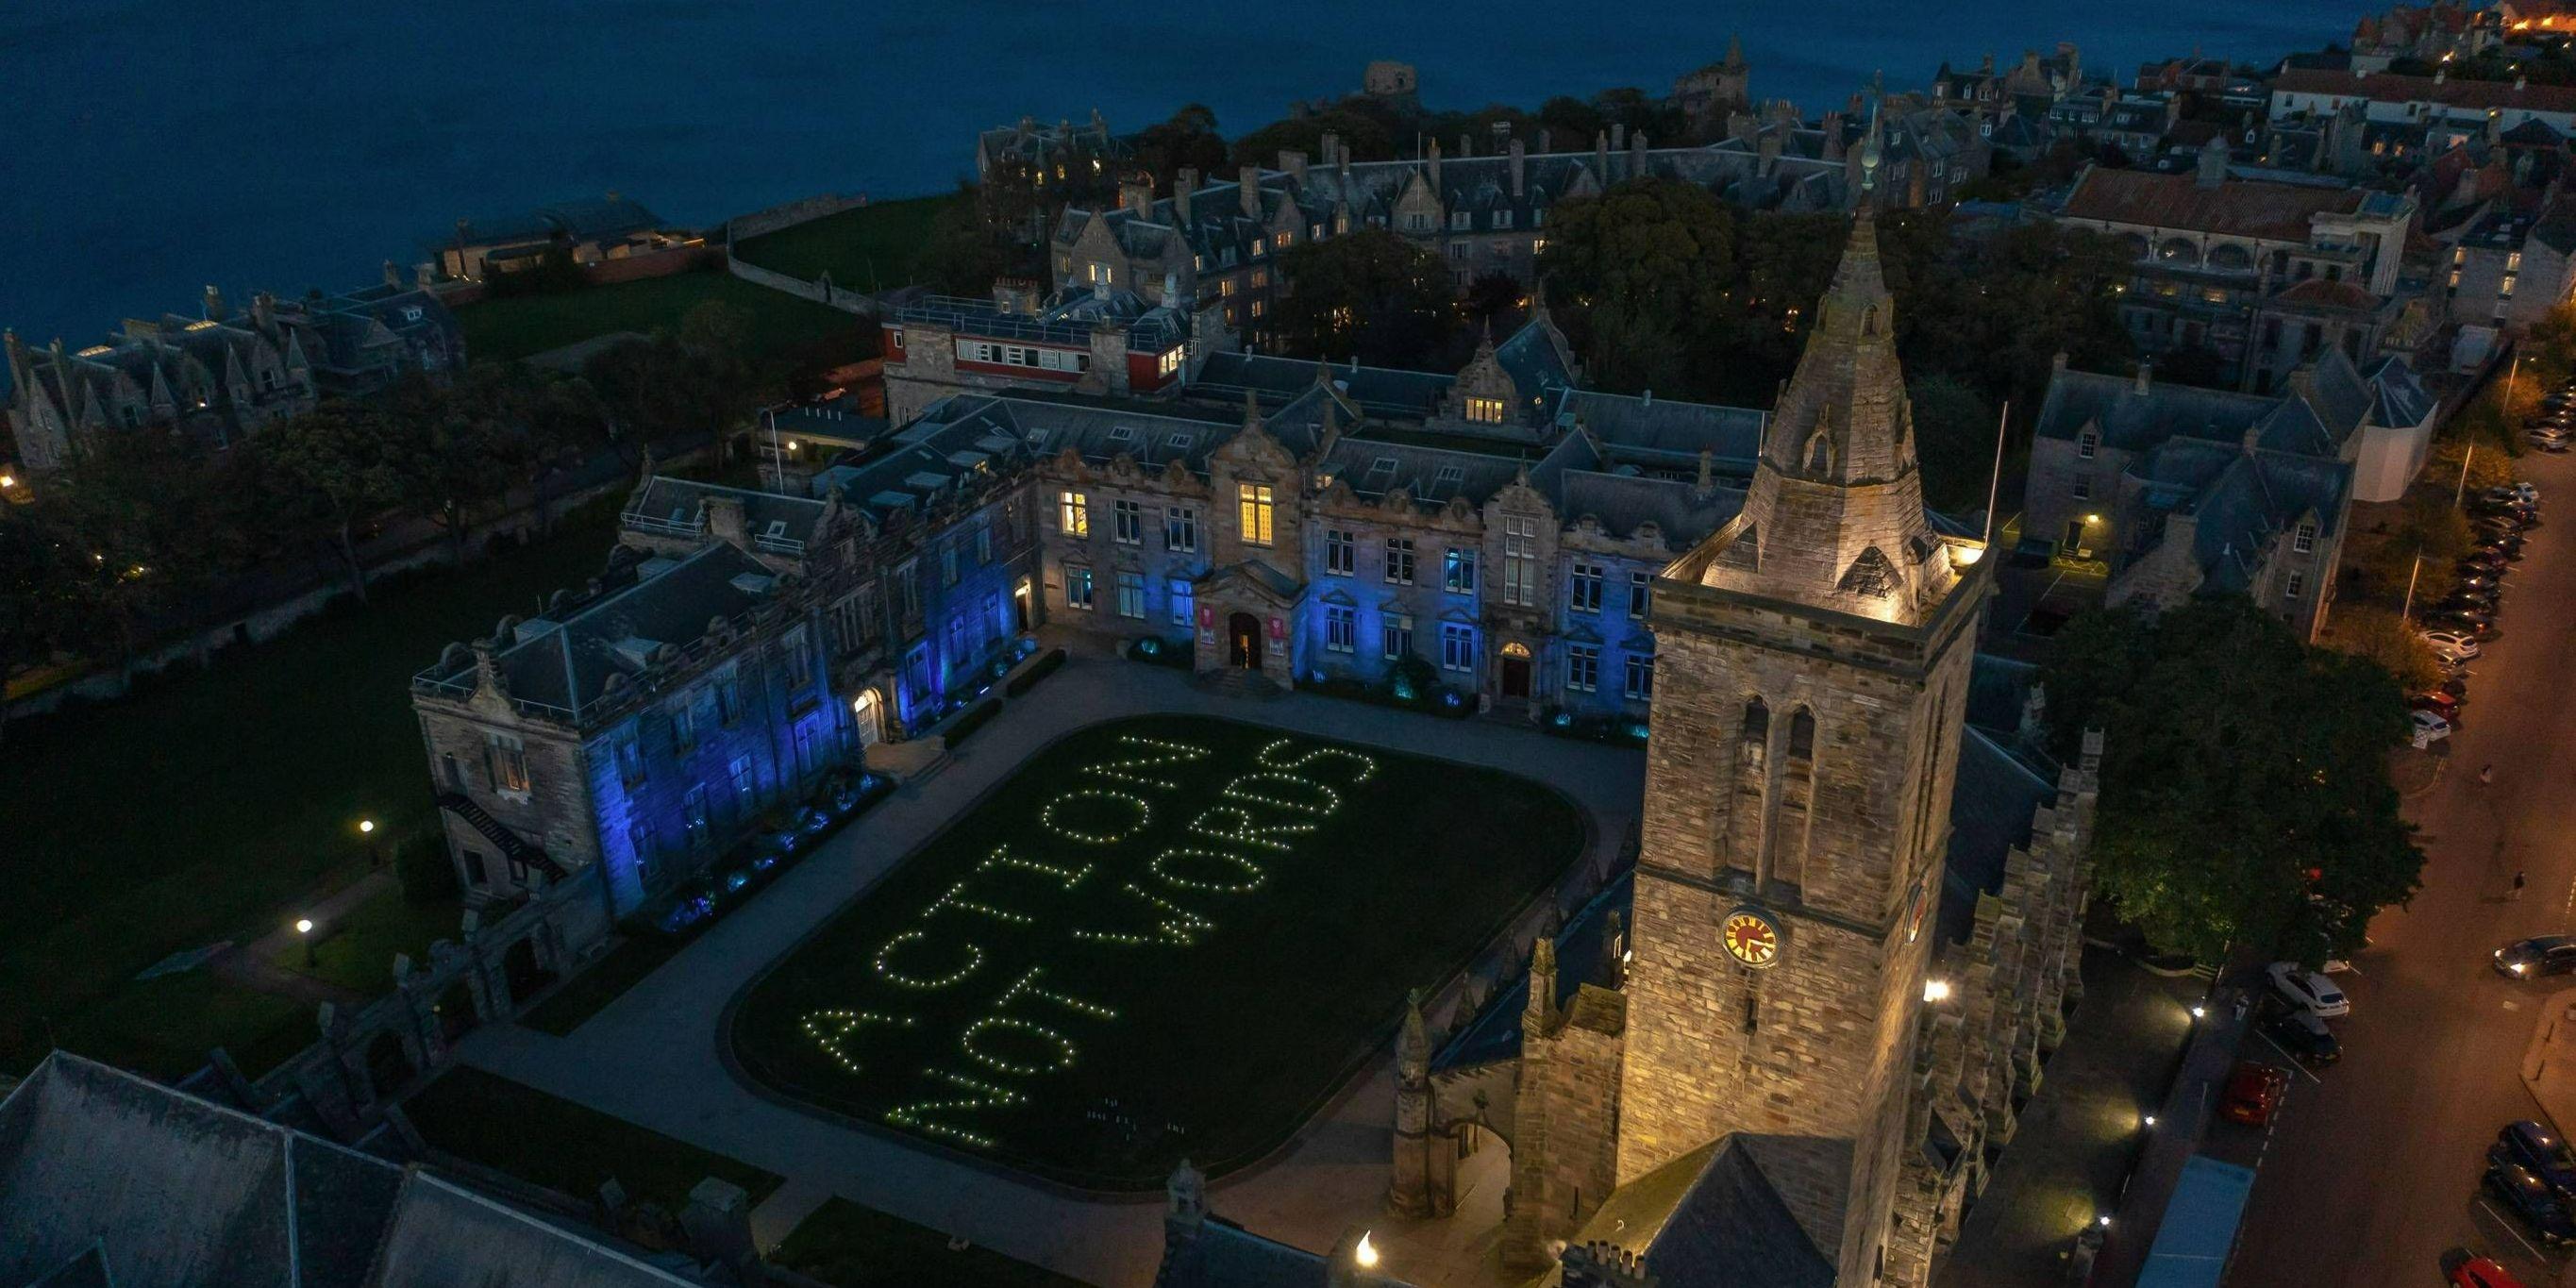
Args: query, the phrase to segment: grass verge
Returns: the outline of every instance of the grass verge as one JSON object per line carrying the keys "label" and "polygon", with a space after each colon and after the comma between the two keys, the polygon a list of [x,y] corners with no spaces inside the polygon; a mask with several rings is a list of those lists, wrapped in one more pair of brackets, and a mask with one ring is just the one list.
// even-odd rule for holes
{"label": "grass verge", "polygon": [[733,248],[736,259],[810,281],[828,272],[837,287],[873,292],[909,284],[917,279],[916,264],[939,216],[967,198],[953,194],[881,201],[742,241]]}
{"label": "grass verge", "polygon": [[651,1201],[675,1215],[686,1206],[689,1190],[710,1175],[743,1187],[755,1205],[783,1182],[779,1176],[495,1074],[461,1064],[448,1070],[404,1103],[404,1109],[424,1138],[435,1148],[578,1199],[595,1200],[601,1185],[613,1177],[635,1201]]}
{"label": "grass verge", "polygon": [[482,301],[455,310],[471,355],[478,361],[513,361],[610,333],[676,329],[691,309],[715,301],[741,310],[747,321],[747,345],[753,354],[785,350],[863,325],[854,315],[736,278],[717,268],[572,291]]}

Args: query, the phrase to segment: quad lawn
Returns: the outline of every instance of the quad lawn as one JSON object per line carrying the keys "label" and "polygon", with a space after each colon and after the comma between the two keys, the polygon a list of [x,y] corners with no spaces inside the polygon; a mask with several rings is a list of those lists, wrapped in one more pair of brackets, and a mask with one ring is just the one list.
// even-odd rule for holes
{"label": "quad lawn", "polygon": [[596,1201],[601,1184],[614,1178],[633,1201],[654,1203],[675,1216],[687,1206],[689,1191],[710,1175],[743,1187],[755,1205],[783,1183],[779,1176],[471,1066],[452,1067],[403,1103],[402,1109],[433,1148],[584,1201]]}
{"label": "quad lawn", "polygon": [[[131,977],[167,955],[228,940],[245,945],[291,921],[295,907],[366,873],[369,862],[354,825],[364,815],[383,826],[387,855],[413,830],[434,825],[434,808],[407,680],[448,642],[490,632],[496,620],[596,571],[607,552],[599,517],[568,520],[553,539],[415,582],[378,585],[372,606],[315,617],[273,642],[224,655],[210,672],[145,683],[121,701],[13,723],[0,780],[9,807],[9,844],[0,847],[0,875],[12,897],[0,901],[0,1070],[28,1069],[53,1043],[158,1077],[185,1076],[220,1042],[254,1076],[315,1037],[313,1007],[209,978],[206,967],[137,983]],[[456,909],[408,909],[395,898],[362,906],[360,932],[320,945],[324,976],[373,992],[389,985],[390,955],[459,931]]]}
{"label": "quad lawn", "polygon": [[800,1223],[768,1258],[770,1264],[792,1270],[837,1288],[1084,1288],[1078,1281],[976,1246],[954,1248],[945,1234],[835,1197]]}
{"label": "quad lawn", "polygon": [[1561,795],[1518,776],[1201,716],[1142,716],[1090,726],[1040,751],[988,797],[796,948],[740,998],[730,1038],[739,1065],[770,1089],[839,1114],[1091,1190],[1152,1189],[1185,1155],[1213,1175],[1248,1165],[1285,1140],[1393,1029],[1408,989],[1440,984],[1581,853],[1587,831],[1579,811]]}
{"label": "quad lawn", "polygon": [[863,324],[857,316],[731,276],[718,268],[563,292],[484,300],[455,310],[471,356],[478,361],[512,361],[611,333],[676,330],[689,311],[703,303],[720,302],[743,311],[751,353],[785,351],[820,338],[857,329]]}
{"label": "quad lawn", "polygon": [[836,287],[871,292],[907,285],[916,279],[915,267],[940,213],[968,198],[954,194],[877,202],[742,241],[732,248],[738,260],[812,282],[828,271]]}

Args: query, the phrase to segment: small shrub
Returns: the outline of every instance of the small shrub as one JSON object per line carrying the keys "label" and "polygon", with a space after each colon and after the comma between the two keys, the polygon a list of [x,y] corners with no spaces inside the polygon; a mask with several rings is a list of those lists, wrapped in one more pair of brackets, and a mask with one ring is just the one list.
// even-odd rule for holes
{"label": "small shrub", "polygon": [[987,699],[968,708],[955,718],[945,735],[948,745],[953,748],[999,713],[1002,704],[999,700]]}
{"label": "small shrub", "polygon": [[1005,689],[1007,696],[1016,698],[1022,695],[1042,679],[1064,664],[1067,659],[1066,649],[1058,647],[1036,661],[1018,676],[1008,682]]}
{"label": "small shrub", "polygon": [[396,849],[395,864],[396,875],[406,901],[416,905],[428,905],[460,897],[461,885],[447,848],[443,831],[430,828],[407,837]]}
{"label": "small shrub", "polygon": [[1170,640],[1155,636],[1145,636],[1129,642],[1124,651],[1129,660],[1185,670],[1193,669],[1195,664],[1192,648],[1187,643],[1177,644]]}

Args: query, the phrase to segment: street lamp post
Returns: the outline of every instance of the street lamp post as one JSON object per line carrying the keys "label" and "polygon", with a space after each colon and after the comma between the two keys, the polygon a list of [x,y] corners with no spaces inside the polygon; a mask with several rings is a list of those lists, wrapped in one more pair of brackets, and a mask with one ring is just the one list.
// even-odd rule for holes
{"label": "street lamp post", "polygon": [[371,870],[384,867],[380,841],[376,834],[376,825],[372,819],[362,818],[358,823],[358,830],[365,840]]}
{"label": "street lamp post", "polygon": [[295,924],[295,929],[304,942],[304,954],[305,964],[309,967],[318,965],[315,942],[312,935],[316,924],[309,918],[299,918]]}

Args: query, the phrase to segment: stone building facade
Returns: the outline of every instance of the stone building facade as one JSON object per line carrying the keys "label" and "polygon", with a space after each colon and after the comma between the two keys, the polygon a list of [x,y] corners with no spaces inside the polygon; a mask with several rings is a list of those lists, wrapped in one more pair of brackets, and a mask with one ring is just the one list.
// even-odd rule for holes
{"label": "stone building facade", "polygon": [[[1734,1249],[1730,1282],[1788,1285],[1922,1284],[1982,1179],[1986,1155],[2011,1137],[2012,1093],[2032,1087],[2071,1000],[2093,760],[2052,780],[2028,738],[1970,728],[1979,707],[2015,707],[2021,734],[2034,731],[2037,702],[1995,697],[2028,675],[1973,656],[1988,584],[1982,543],[1945,534],[1922,506],[1908,407],[1870,215],[1863,211],[1796,375],[1763,431],[1756,470],[1736,512],[1659,573],[1649,614],[1660,666],[1630,930],[1599,933],[1601,967],[1569,990],[1550,936],[1535,944],[1515,1060],[1439,1069],[1432,1060],[1399,1061],[1399,1142],[1492,1129],[1509,1140],[1512,1178],[1502,1245],[1507,1275],[1557,1267],[1568,1285],[1707,1282],[1711,1248]],[[1392,1202],[1406,1212],[1444,1213],[1455,1200],[1447,1167],[1398,1157]],[[1952,986],[1945,1001],[1926,994],[1936,963]]]}
{"label": "stone building facade", "polygon": [[2242,591],[2310,639],[2322,628],[2332,601],[2340,550],[2359,475],[2394,500],[2420,466],[2434,415],[2433,404],[2400,358],[2379,359],[2366,377],[2331,349],[2293,374],[2281,395],[2258,396],[2157,381],[2147,368],[2130,377],[2057,369],[2036,424],[2023,508],[2024,535],[2056,542],[2060,552],[2109,565],[2108,601],[2173,604],[2202,591]]}
{"label": "stone building facade", "polygon": [[253,294],[248,310],[235,310],[212,285],[206,288],[199,316],[166,315],[157,320],[128,319],[116,335],[98,344],[68,351],[59,338],[43,349],[28,346],[13,331],[0,335],[10,374],[9,424],[25,469],[38,475],[62,468],[90,436],[152,428],[177,431],[215,447],[225,446],[260,427],[311,409],[321,397],[369,395],[413,373],[441,379],[465,363],[463,335],[451,313],[424,282],[406,284],[388,262],[383,284],[338,295],[282,299],[264,292]]}
{"label": "stone building facade", "polygon": [[[1530,285],[1556,205],[1597,194],[1620,182],[1651,175],[1696,184],[1740,205],[1796,211],[1846,210],[1858,185],[1860,144],[1871,131],[1855,113],[1829,113],[1813,126],[1800,124],[1794,110],[1780,104],[1762,116],[1729,110],[1723,139],[1705,146],[1655,148],[1644,133],[1616,126],[1590,140],[1525,139],[1426,141],[1418,159],[1359,162],[1333,134],[1324,136],[1321,156],[1283,150],[1274,169],[1245,165],[1226,183],[1184,168],[1173,179],[1171,197],[1066,205],[1057,217],[1048,249],[1054,287],[1130,289],[1157,304],[1167,292],[1216,307],[1226,328],[1255,336],[1286,287],[1274,263],[1281,251],[1364,228],[1388,229],[1441,257],[1459,288],[1497,274]],[[1948,202],[1955,187],[1985,173],[1992,157],[1983,135],[1968,117],[1936,103],[1889,99],[1880,150],[1893,206],[1936,206]]]}

